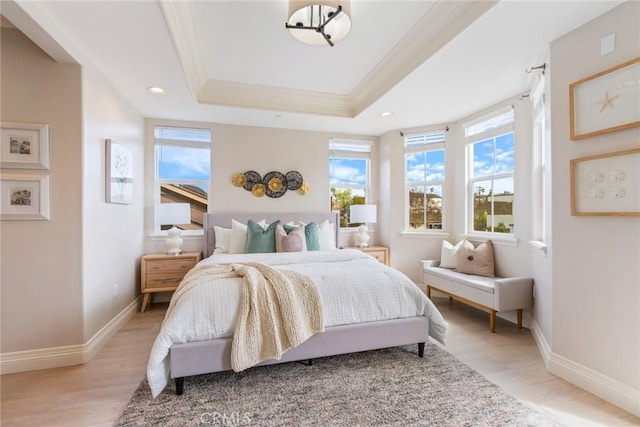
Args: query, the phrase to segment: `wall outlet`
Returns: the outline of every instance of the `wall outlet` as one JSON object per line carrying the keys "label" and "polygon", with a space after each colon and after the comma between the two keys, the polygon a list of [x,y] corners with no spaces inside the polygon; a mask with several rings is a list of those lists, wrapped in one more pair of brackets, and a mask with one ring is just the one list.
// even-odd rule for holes
{"label": "wall outlet", "polygon": [[606,36],[601,39],[601,56],[602,56],[606,55],[615,51],[615,33],[613,33]]}
{"label": "wall outlet", "polygon": [[118,295],[119,289],[119,284],[117,283],[116,282],[113,286],[113,297],[116,297]]}

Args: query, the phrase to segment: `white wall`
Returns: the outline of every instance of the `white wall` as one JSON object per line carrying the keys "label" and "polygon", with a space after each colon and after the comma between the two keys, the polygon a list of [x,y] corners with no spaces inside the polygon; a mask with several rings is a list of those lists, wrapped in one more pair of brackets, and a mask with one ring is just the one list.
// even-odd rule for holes
{"label": "white wall", "polygon": [[[640,217],[582,217],[570,215],[570,187],[569,164],[571,159],[598,154],[615,152],[640,146],[640,128],[628,129],[571,142],[569,136],[569,84],[640,56],[640,2],[632,1],[618,7],[552,43],[551,48],[551,78],[552,174],[553,194],[552,203],[553,265],[553,353],[572,362],[577,368],[613,383],[609,388],[614,390],[591,390],[601,395],[629,391],[629,400],[635,406],[625,408],[640,413],[640,248]],[[616,51],[604,56],[600,54],[601,39],[613,32],[616,36]],[[566,377],[571,374],[571,369],[559,362],[552,365],[551,369]]]}
{"label": "white wall", "polygon": [[[83,239],[83,283],[84,343],[88,340],[136,298],[139,291],[139,257],[143,254],[144,236],[144,202],[145,186],[144,171],[145,157],[144,120],[91,65],[84,65],[82,73],[83,137],[83,164],[82,185],[83,215],[82,219]],[[134,161],[133,166],[134,197],[131,205],[105,203],[105,141],[108,137],[132,151]]]}
{"label": "white wall", "polygon": [[81,71],[79,66],[56,63],[18,30],[2,27],[1,32],[1,121],[49,124],[51,170],[2,170],[3,176],[18,174],[50,175],[50,205],[51,219],[47,221],[1,221],[1,353],[13,352],[82,343],[83,334],[82,309],[82,211]]}

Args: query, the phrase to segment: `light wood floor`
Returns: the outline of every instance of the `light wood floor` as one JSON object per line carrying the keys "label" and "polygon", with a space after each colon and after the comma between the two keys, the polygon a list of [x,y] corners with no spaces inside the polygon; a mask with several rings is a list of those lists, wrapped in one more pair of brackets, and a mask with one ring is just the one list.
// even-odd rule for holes
{"label": "light wood floor", "polygon": [[[120,332],[86,365],[6,375],[1,376],[1,425],[5,427],[14,426],[113,426],[145,374],[147,357],[166,309],[166,304],[155,304],[144,314],[137,313]],[[435,298],[434,301],[450,325],[446,349],[461,360],[510,393],[551,416],[561,426],[639,426],[640,419],[548,373],[545,368],[530,332],[525,329],[518,331],[514,325],[501,319],[497,320],[497,334],[488,332],[488,314],[443,298]]]}

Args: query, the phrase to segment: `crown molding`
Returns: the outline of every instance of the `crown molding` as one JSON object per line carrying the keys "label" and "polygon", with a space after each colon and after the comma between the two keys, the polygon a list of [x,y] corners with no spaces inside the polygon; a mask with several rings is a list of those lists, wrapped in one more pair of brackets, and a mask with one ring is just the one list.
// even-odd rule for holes
{"label": "crown molding", "polygon": [[207,76],[202,47],[199,38],[193,7],[190,2],[182,1],[160,0],[159,3],[163,16],[178,55],[189,85],[195,98],[207,81]]}
{"label": "crown molding", "polygon": [[201,103],[226,106],[306,113],[350,118],[354,117],[349,96],[308,91],[232,82],[217,80],[208,80],[198,94],[197,100]]}
{"label": "crown molding", "polygon": [[352,104],[355,114],[358,115],[400,82],[495,5],[497,1],[490,1],[454,2],[441,0],[436,2],[418,22],[371,71],[358,85],[351,94]]}
{"label": "crown molding", "polygon": [[206,74],[206,70],[202,47],[198,35],[194,11],[191,3],[160,0],[162,12],[192,92],[198,103],[245,108],[284,111],[353,118],[365,110],[422,64],[497,3],[497,1],[467,2],[436,1],[426,14],[416,24],[348,95],[333,94],[209,79]]}

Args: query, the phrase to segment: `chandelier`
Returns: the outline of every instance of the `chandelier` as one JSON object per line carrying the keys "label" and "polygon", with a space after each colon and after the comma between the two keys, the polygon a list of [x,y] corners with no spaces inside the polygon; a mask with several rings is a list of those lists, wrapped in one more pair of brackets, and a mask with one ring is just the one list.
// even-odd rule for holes
{"label": "chandelier", "polygon": [[327,44],[331,46],[345,38],[351,28],[350,7],[350,0],[340,0],[336,1],[332,0],[289,0],[289,19],[285,25],[293,37],[305,43],[313,45],[323,45]]}

